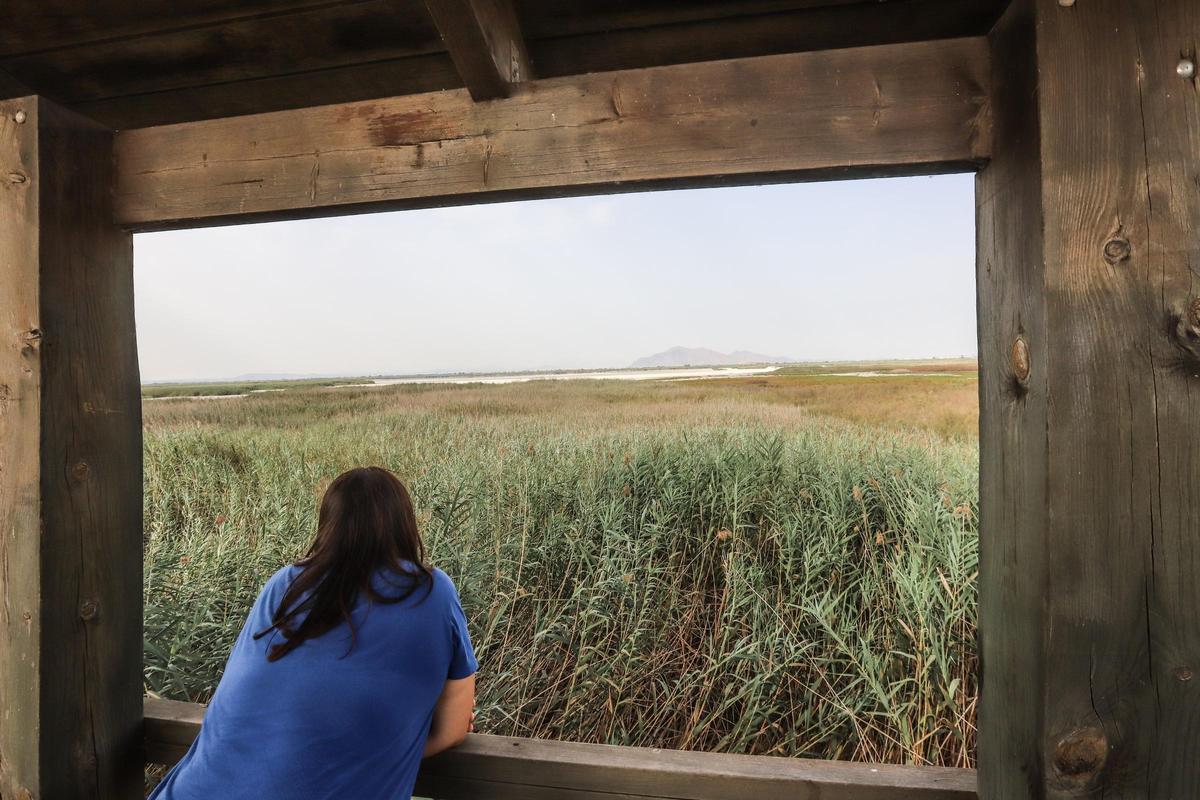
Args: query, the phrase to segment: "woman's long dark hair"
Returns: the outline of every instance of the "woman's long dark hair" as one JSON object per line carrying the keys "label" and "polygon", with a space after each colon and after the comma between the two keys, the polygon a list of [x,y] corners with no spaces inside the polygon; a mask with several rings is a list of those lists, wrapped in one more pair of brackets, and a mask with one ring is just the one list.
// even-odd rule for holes
{"label": "woman's long dark hair", "polygon": [[[283,639],[269,648],[268,659],[274,662],[300,646],[305,640],[316,638],[345,622],[350,626],[352,648],[355,634],[351,613],[361,594],[378,603],[396,603],[408,597],[423,584],[432,585],[430,568],[425,564],[424,549],[410,496],[400,480],[385,468],[369,467],[349,470],[332,481],[322,498],[316,535],[306,555],[296,563],[303,569],[287,589],[267,628],[254,634],[255,640],[276,630]],[[384,595],[376,589],[375,578],[381,571],[400,580],[387,582],[398,591]]]}

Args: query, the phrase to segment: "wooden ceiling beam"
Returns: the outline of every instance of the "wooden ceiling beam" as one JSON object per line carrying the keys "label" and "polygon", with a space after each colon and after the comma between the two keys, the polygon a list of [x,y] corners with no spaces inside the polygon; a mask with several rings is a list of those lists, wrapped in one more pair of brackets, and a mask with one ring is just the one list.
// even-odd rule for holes
{"label": "wooden ceiling beam", "polygon": [[[1002,10],[994,0],[901,0],[843,3],[819,0],[819,4],[790,2],[787,7],[747,0],[747,12],[725,17],[700,17],[704,5],[678,4],[692,8],[690,19],[686,10],[671,9],[677,20],[661,19],[664,14],[626,19],[592,15],[569,23],[557,14],[549,19],[529,13],[526,35],[541,78],[575,74],[766,55],[891,44],[982,35],[989,31]],[[631,23],[621,28],[616,22]]]}
{"label": "wooden ceiling beam", "polygon": [[24,83],[17,80],[0,68],[0,99],[15,97],[33,94]]}
{"label": "wooden ceiling beam", "polygon": [[704,186],[973,170],[986,161],[991,149],[988,109],[988,53],[984,39],[974,38],[759,57],[549,79],[521,85],[510,98],[478,105],[464,89],[124,131],[116,138],[117,222],[136,231],[479,202],[683,186]]}
{"label": "wooden ceiling beam", "polygon": [[528,51],[511,0],[425,0],[425,4],[463,81],[474,100],[481,101],[510,96],[516,85],[531,79],[533,75]]}
{"label": "wooden ceiling beam", "polygon": [[444,52],[298,73],[185,88],[78,103],[74,109],[113,129],[137,128],[270,112],[320,105],[360,101],[409,93],[421,93],[460,88],[462,84],[452,62]]}

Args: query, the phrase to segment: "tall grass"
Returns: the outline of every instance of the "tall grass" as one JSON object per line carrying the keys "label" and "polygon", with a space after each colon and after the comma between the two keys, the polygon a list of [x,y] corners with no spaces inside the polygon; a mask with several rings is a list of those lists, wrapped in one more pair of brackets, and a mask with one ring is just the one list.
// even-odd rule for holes
{"label": "tall grass", "polygon": [[975,700],[976,451],[972,441],[844,423],[733,386],[574,384],[342,390],[191,403],[146,404],[146,685],[165,696],[203,701],[210,695],[249,606],[266,576],[303,550],[312,532],[317,498],[329,479],[351,465],[382,464],[402,475],[414,493],[432,560],[457,581],[481,663],[479,728],[487,732],[635,745],[965,766],[973,763]]}

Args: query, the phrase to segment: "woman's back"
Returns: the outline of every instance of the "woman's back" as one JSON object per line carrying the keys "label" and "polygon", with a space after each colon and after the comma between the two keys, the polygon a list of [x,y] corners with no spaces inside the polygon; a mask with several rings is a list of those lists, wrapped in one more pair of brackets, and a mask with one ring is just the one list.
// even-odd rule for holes
{"label": "woman's back", "polygon": [[[464,617],[453,583],[439,570],[399,603],[373,602],[361,594],[352,612],[353,630],[346,623],[303,643],[275,661],[268,660],[269,649],[282,640],[278,630],[256,638],[253,634],[270,629],[287,587],[301,574],[303,567],[291,565],[274,574],[260,594],[235,645],[196,742],[151,797],[166,800],[208,800],[212,798],[312,798],[409,798],[437,703],[446,681],[465,678],[477,671]],[[375,575],[372,583],[383,597],[404,594],[394,588],[413,578],[384,571]]]}

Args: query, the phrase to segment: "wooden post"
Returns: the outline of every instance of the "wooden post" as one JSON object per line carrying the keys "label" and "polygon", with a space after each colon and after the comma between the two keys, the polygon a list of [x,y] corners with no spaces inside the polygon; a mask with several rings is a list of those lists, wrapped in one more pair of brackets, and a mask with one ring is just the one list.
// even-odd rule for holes
{"label": "wooden post", "polygon": [[112,133],[37,96],[0,101],[0,562],[0,796],[7,798],[132,798],[141,796],[142,634],[141,557],[141,419],[133,308],[131,236],[112,223]]}
{"label": "wooden post", "polygon": [[1187,65],[1200,38],[1200,5],[1193,0],[1016,0],[991,35],[993,158],[978,180],[978,265],[981,377],[981,632],[980,793],[985,800],[1086,797],[1189,798],[1200,796],[1200,403],[1200,101]]}

